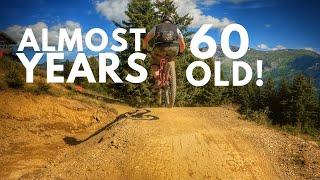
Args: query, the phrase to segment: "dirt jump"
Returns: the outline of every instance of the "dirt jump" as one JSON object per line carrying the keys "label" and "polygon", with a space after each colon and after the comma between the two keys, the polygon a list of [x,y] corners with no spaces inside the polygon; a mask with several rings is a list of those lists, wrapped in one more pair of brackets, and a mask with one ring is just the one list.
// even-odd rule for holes
{"label": "dirt jump", "polygon": [[[19,114],[14,116],[10,114],[15,109],[24,112],[28,108],[8,102],[1,102],[2,111],[1,116],[1,165],[0,176],[6,179],[44,179],[186,179],[313,179],[320,178],[320,150],[317,144],[302,139],[271,128],[241,119],[239,114],[233,108],[223,107],[175,108],[158,108],[136,109],[123,105],[108,104],[109,111],[102,107],[98,108],[94,105],[74,100],[68,100],[63,98],[41,97],[32,97],[14,94],[11,98],[17,98],[21,101],[30,101],[30,108],[37,108],[41,111],[41,106],[35,105],[42,101],[47,109],[46,113],[29,115],[34,119],[19,119]],[[103,115],[93,117],[87,116],[93,121],[84,123],[85,114],[97,113],[97,111],[108,112],[108,118]],[[34,122],[42,120],[56,125],[51,127],[41,128],[41,123]],[[67,121],[69,125],[69,129],[57,125]],[[11,126],[9,121],[25,125]],[[51,107],[50,102],[59,102]],[[75,123],[84,125],[76,127]],[[10,97],[9,93],[4,97]],[[28,128],[34,131],[29,132]]]}

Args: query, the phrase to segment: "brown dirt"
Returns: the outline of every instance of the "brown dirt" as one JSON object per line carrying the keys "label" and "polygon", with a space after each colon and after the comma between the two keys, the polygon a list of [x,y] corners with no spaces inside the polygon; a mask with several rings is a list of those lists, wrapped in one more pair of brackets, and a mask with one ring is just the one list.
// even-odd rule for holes
{"label": "brown dirt", "polygon": [[313,179],[320,178],[320,148],[315,144],[287,134],[280,131],[240,119],[238,113],[225,107],[195,108],[167,108],[135,109],[122,105],[92,103],[60,97],[40,96],[34,96],[18,92],[0,92],[0,161],[0,177],[7,179],[28,179],[32,178],[59,179]]}

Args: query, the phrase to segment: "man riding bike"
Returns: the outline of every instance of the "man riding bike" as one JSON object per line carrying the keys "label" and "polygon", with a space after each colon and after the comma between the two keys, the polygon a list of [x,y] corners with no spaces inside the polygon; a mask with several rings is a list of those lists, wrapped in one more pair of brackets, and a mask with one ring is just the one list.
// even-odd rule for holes
{"label": "man riding bike", "polygon": [[166,15],[162,17],[162,22],[154,27],[152,29],[146,36],[143,41],[143,45],[142,50],[146,51],[149,41],[153,38],[155,38],[154,49],[153,47],[152,58],[151,69],[155,83],[155,89],[159,87],[160,82],[158,81],[159,73],[159,65],[161,58],[165,57],[168,58],[168,61],[174,61],[177,55],[183,53],[185,49],[185,43],[184,38],[181,32],[175,24],[174,17]]}

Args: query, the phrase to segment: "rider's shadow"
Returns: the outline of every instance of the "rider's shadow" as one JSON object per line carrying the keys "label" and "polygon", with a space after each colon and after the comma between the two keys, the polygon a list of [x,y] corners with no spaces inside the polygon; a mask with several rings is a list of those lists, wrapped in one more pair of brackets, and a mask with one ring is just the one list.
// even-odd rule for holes
{"label": "rider's shadow", "polygon": [[154,120],[158,120],[160,118],[158,117],[153,115],[147,114],[151,112],[152,111],[145,109],[141,109],[143,110],[136,110],[135,112],[128,114],[130,115],[126,118],[133,120],[150,120],[150,121]]}
{"label": "rider's shadow", "polygon": [[[122,120],[128,119],[135,120],[147,120],[151,121],[160,119],[159,118],[159,117],[153,115],[147,114],[151,112],[152,111],[145,109],[139,109],[141,110],[136,110],[132,112],[127,112],[120,115],[115,118],[114,120],[98,130],[86,138],[82,140],[79,140],[73,137],[65,136],[67,137],[63,138],[64,142],[69,145],[73,145],[72,146],[80,144],[87,141],[92,138],[104,131],[107,130],[111,129],[111,127]],[[101,142],[101,139],[98,141]]]}

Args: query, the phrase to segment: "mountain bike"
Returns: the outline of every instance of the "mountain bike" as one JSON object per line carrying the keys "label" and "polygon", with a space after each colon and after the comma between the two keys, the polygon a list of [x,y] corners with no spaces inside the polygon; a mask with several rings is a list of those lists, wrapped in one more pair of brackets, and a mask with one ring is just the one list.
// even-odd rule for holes
{"label": "mountain bike", "polygon": [[162,103],[162,100],[165,99],[165,106],[170,108],[174,107],[175,100],[176,96],[176,79],[175,62],[173,61],[168,61],[169,58],[165,57],[164,57],[160,59],[159,72],[159,76],[157,81],[159,81],[160,85],[159,84],[158,99],[158,103],[161,107]]}

